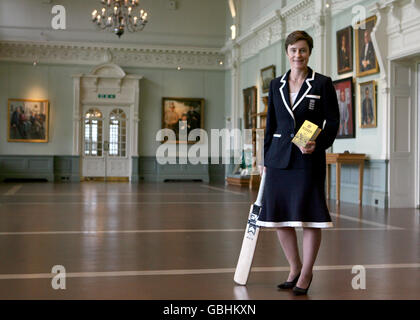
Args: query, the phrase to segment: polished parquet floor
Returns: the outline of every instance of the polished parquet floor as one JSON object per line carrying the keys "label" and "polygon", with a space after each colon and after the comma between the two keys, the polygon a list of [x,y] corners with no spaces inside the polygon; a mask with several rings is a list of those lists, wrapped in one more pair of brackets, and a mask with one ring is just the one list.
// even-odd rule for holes
{"label": "polished parquet floor", "polygon": [[[256,192],[243,188],[221,185],[210,185],[196,182],[148,183],[139,184],[94,182],[74,183],[10,182],[0,184],[0,299],[97,299],[184,300],[267,299],[271,300],[296,299],[363,299],[420,299],[420,221],[418,209],[382,209],[343,203],[338,207],[331,201],[330,207],[334,228],[323,231],[323,238],[308,297],[296,297],[289,291],[278,291],[275,287],[287,277],[288,265],[274,231],[265,229],[260,232],[253,267],[247,286],[237,286],[232,280],[241,245],[249,207],[256,197]],[[355,289],[352,285],[362,273],[352,273],[353,266],[362,266],[365,271],[365,289]],[[63,266],[66,274],[65,281],[57,278],[57,271],[52,271],[54,266]],[[302,230],[297,229],[300,248],[302,243]],[[62,288],[54,289],[53,284],[60,284]]]}

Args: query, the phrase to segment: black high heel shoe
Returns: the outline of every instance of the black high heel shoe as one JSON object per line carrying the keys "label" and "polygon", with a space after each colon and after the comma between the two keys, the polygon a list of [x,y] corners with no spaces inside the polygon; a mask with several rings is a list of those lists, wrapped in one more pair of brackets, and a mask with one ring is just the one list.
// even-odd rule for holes
{"label": "black high heel shoe", "polygon": [[311,276],[311,279],[307,288],[305,289],[295,286],[293,289],[293,292],[295,296],[306,295],[307,295],[307,293],[311,284],[313,276]]}
{"label": "black high heel shoe", "polygon": [[282,283],[277,286],[278,289],[292,289],[296,284],[300,276],[300,272],[292,281],[287,281]]}

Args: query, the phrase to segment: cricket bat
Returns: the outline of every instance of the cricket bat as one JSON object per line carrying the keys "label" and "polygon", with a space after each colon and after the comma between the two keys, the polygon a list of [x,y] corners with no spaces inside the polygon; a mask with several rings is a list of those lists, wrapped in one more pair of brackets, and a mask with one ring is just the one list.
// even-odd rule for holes
{"label": "cricket bat", "polygon": [[261,209],[265,180],[265,172],[263,172],[262,177],[260,183],[259,190],[256,202],[252,204],[250,210],[240,253],[234,277],[234,282],[240,285],[246,285],[247,281],[250,271],[257,242],[259,233],[259,228],[256,224]]}

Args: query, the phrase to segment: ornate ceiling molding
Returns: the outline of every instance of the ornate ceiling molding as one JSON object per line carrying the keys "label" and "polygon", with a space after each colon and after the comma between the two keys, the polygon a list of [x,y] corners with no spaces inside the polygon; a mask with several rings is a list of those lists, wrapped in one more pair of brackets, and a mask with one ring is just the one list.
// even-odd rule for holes
{"label": "ornate ceiling molding", "polygon": [[231,60],[228,53],[237,45],[240,53],[239,56],[240,63],[256,55],[265,48],[279,41],[284,39],[287,34],[298,29],[309,29],[317,26],[316,11],[315,4],[315,0],[304,0],[275,11],[260,19],[251,27],[249,31],[242,35],[234,42],[229,41],[222,50],[227,54],[227,67],[232,67]]}
{"label": "ornate ceiling molding", "polygon": [[118,47],[107,44],[65,43],[49,42],[0,41],[0,61],[32,62],[36,61],[40,64],[45,63],[71,64],[82,65],[96,65],[102,62],[112,62],[124,67],[172,68],[216,70],[224,70],[225,60],[224,54],[217,48],[173,47],[165,46],[144,46]]}

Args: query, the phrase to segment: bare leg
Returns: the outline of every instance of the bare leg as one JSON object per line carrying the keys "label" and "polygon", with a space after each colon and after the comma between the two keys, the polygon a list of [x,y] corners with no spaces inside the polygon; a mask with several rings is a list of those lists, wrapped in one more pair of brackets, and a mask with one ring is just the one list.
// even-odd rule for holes
{"label": "bare leg", "polygon": [[322,235],[321,234],[321,229],[317,228],[303,228],[303,265],[300,277],[296,285],[301,288],[306,289],[310,282],[312,275],[313,266],[315,262],[319,249],[321,242]]}
{"label": "bare leg", "polygon": [[299,273],[301,271],[302,265],[299,254],[296,232],[293,227],[283,227],[277,229],[277,235],[286,257],[289,263],[291,269],[288,277],[287,281],[292,281]]}

